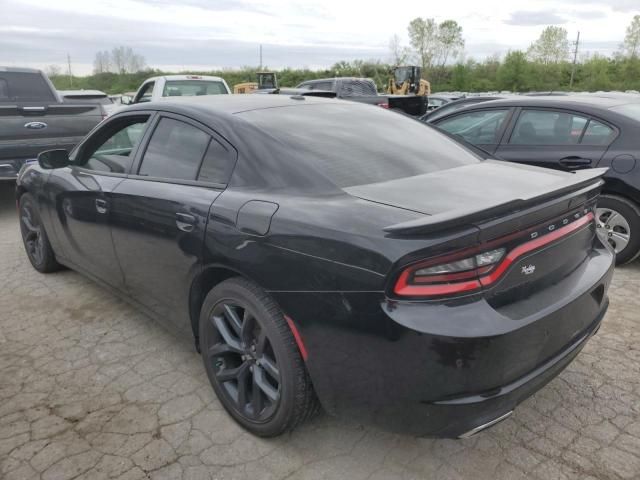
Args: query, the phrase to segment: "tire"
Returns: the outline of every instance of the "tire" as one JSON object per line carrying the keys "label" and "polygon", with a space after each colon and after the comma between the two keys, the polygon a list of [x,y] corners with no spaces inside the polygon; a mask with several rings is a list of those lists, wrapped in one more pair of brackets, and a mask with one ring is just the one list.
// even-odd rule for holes
{"label": "tire", "polygon": [[631,262],[640,255],[640,209],[637,205],[623,197],[603,193],[598,201],[596,212],[598,232],[603,241],[607,241],[616,251],[616,264],[620,265]]}
{"label": "tire", "polygon": [[205,369],[214,390],[225,409],[242,427],[254,434],[263,437],[273,437],[292,430],[316,413],[319,407],[307,370],[293,334],[279,308],[269,295],[252,282],[239,277],[235,277],[224,281],[213,288],[205,298],[199,320],[199,340]]}
{"label": "tire", "polygon": [[21,233],[26,253],[33,267],[41,273],[51,273],[63,268],[56,260],[54,252],[49,241],[36,204],[35,200],[32,195],[28,193],[24,193],[20,198],[19,203],[19,217]]}

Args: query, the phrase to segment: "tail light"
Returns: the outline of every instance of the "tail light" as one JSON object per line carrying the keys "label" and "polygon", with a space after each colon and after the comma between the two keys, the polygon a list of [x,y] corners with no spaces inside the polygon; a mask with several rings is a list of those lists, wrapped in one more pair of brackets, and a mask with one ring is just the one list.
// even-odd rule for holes
{"label": "tail light", "polygon": [[389,105],[388,102],[380,102],[382,103],[377,103],[377,106],[387,109],[389,109]]}
{"label": "tail light", "polygon": [[[401,271],[393,290],[396,295],[411,297],[435,297],[469,293],[492,285],[500,279],[512,263],[526,254],[543,247],[582,228],[592,222],[595,217],[592,211],[588,212],[571,222],[566,218],[542,228],[531,229],[521,233],[529,240],[515,245],[513,235],[492,241],[485,250],[469,249],[449,255],[412,264]],[[502,245],[511,244],[511,248]]]}

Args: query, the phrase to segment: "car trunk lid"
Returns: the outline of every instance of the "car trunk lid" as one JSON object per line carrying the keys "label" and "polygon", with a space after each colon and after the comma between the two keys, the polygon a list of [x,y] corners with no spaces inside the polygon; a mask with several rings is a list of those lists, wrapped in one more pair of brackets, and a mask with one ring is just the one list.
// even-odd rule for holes
{"label": "car trunk lid", "polygon": [[[572,174],[493,161],[383,183],[345,188],[347,192],[362,199],[402,208],[423,214],[417,219],[384,228],[387,235],[398,238],[431,238],[447,231],[473,226],[477,231],[474,244],[460,250],[446,252],[434,258],[421,259],[411,255],[398,261],[394,293],[413,297],[473,294],[482,291],[503,304],[517,298],[513,293],[518,289],[542,289],[570,274],[592,251],[595,232],[593,212],[605,169],[593,169]],[[476,261],[476,255],[500,250],[502,255],[493,267],[460,269],[459,263],[455,274],[439,274],[429,278],[415,276],[461,260]],[[457,289],[464,277],[464,289]]]}

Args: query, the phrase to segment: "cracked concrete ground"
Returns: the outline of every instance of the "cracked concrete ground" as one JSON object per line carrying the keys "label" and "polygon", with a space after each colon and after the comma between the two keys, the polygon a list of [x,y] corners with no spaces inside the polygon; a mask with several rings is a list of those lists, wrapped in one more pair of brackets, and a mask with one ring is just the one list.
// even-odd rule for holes
{"label": "cracked concrete ground", "polygon": [[0,478],[5,480],[120,479],[351,479],[519,479],[640,479],[640,263],[617,269],[610,293],[611,307],[602,328],[565,372],[517,409],[510,419],[471,439],[458,441],[419,439],[382,432],[360,425],[347,425],[324,415],[289,435],[267,441],[243,432],[225,413],[209,387],[201,362],[190,343],[178,340],[142,314],[71,270],[44,276],[33,270],[23,252],[11,189],[0,184]]}

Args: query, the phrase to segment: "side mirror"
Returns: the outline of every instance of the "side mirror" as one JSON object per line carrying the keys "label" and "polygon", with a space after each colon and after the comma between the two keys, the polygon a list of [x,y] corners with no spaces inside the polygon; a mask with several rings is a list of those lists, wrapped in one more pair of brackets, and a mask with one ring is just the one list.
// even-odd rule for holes
{"label": "side mirror", "polygon": [[38,162],[41,167],[45,169],[52,169],[65,167],[70,165],[70,161],[68,151],[63,149],[55,149],[42,152],[38,156]]}
{"label": "side mirror", "polygon": [[133,99],[129,96],[123,95],[120,100],[120,103],[123,105],[129,105],[131,104]]}

